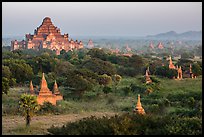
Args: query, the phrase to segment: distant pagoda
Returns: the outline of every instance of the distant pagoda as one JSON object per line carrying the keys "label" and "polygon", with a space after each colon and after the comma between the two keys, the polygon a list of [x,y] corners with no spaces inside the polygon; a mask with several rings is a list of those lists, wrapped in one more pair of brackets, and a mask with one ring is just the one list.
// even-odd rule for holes
{"label": "distant pagoda", "polygon": [[176,68],[173,63],[172,60],[171,55],[169,58],[169,69],[176,69]]}
{"label": "distant pagoda", "polygon": [[152,83],[152,81],[149,75],[150,74],[149,67],[147,68],[149,69],[147,69],[145,74],[146,84],[151,83]]}
{"label": "distant pagoda", "polygon": [[160,49],[163,49],[164,47],[160,41],[157,47]]}
{"label": "distant pagoda", "polygon": [[52,24],[51,20],[49,17],[45,17],[43,20],[42,24],[34,30],[34,35],[28,34],[25,35],[25,39],[27,40],[17,41],[18,40],[11,41],[11,51],[18,49],[31,49],[40,50],[44,48],[50,49],[56,52],[57,55],[59,55],[61,50],[69,51],[75,49],[79,49],[83,48],[83,44],[80,40],[78,43],[78,40],[74,41],[71,39],[70,41],[68,34],[61,35],[60,29],[56,27]]}
{"label": "distant pagoda", "polygon": [[182,74],[182,70],[180,65],[179,69],[177,65],[177,75],[178,73],[177,78],[179,80],[183,79]]}
{"label": "distant pagoda", "polygon": [[94,48],[94,45],[92,40],[90,39],[88,43],[88,48]]}
{"label": "distant pagoda", "polygon": [[154,46],[152,42],[151,42],[149,46],[150,49],[154,49]]}
{"label": "distant pagoda", "polygon": [[192,71],[192,65],[190,63],[190,68],[189,72],[190,74],[190,78],[196,78],[196,76]]}

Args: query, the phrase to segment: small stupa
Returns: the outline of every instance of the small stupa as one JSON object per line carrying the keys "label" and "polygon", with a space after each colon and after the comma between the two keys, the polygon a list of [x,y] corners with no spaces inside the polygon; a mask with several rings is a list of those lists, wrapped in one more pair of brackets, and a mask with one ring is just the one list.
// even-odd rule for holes
{"label": "small stupa", "polygon": [[154,49],[154,46],[152,42],[151,42],[149,46],[150,49]]}
{"label": "small stupa", "polygon": [[163,49],[164,47],[160,41],[157,47],[159,48],[157,49]]}
{"label": "small stupa", "polygon": [[151,81],[149,74],[147,73],[149,73],[147,69],[146,71],[146,75],[145,73],[146,80],[146,84],[151,83],[152,83],[152,79]]}
{"label": "small stupa", "polygon": [[192,69],[192,65],[190,63],[190,78],[193,78],[191,79],[196,78],[196,75],[193,74]]}
{"label": "small stupa", "polygon": [[177,70],[178,75],[177,78],[179,80],[183,79],[182,74],[182,72],[181,65]]}
{"label": "small stupa", "polygon": [[140,99],[140,94],[138,94],[138,99],[135,109],[133,110],[136,114],[140,114],[144,115],[145,113],[145,112],[141,104]]}
{"label": "small stupa", "polygon": [[56,96],[56,100],[63,100],[62,94],[61,96],[59,89],[58,90],[58,86],[56,80],[55,81],[53,88],[53,92]]}
{"label": "small stupa", "polygon": [[88,43],[88,48],[94,48],[94,45],[92,40],[90,39]]}
{"label": "small stupa", "polygon": [[32,81],[30,81],[30,93],[31,95],[35,94],[33,86]]}
{"label": "small stupa", "polygon": [[171,55],[169,58],[169,69],[176,69],[176,68],[173,63],[172,60]]}

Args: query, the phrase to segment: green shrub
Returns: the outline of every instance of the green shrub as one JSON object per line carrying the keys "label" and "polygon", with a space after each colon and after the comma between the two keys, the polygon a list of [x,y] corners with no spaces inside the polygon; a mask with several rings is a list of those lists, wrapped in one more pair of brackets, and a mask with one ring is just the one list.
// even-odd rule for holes
{"label": "green shrub", "polygon": [[152,74],[150,77],[152,81],[152,82],[156,83],[160,83],[161,82],[156,76],[152,76]]}
{"label": "green shrub", "polygon": [[103,91],[106,95],[107,94],[111,92],[112,92],[112,88],[107,86],[104,86]]}
{"label": "green shrub", "polygon": [[130,87],[126,87],[122,88],[123,91],[125,96],[129,95],[132,91]]}
{"label": "green shrub", "polygon": [[146,87],[142,85],[131,84],[130,87],[132,92],[140,93],[144,93],[146,91]]}
{"label": "green shrub", "polygon": [[39,111],[38,109],[38,114],[55,114],[59,111],[58,110],[57,106],[52,105],[50,102],[44,102],[42,106],[41,104]]}
{"label": "green shrub", "polygon": [[120,115],[116,115],[111,117],[107,117],[97,118],[93,116],[71,123],[66,123],[68,124],[61,126],[63,127],[56,127],[52,126],[52,127],[48,129],[49,134],[58,135],[168,135],[172,134],[179,135],[201,135],[202,131],[202,120],[198,118],[190,118],[174,116],[169,115],[169,116],[144,115],[141,115],[126,113],[127,114]]}
{"label": "green shrub", "polygon": [[202,123],[201,119],[195,117],[189,118],[183,117],[185,118],[178,118],[175,120],[170,119],[170,121],[173,123],[169,123],[171,124],[165,126],[165,127],[167,130],[167,134],[170,135],[201,135],[202,133]]}
{"label": "green shrub", "polygon": [[172,78],[177,76],[177,71],[174,69],[169,69],[169,67],[167,66],[158,66],[160,67],[156,67],[155,75],[156,73],[156,75],[166,77],[172,79]]}
{"label": "green shrub", "polygon": [[97,92],[89,91],[87,93],[86,91],[83,95],[83,99],[92,100],[96,98],[98,93]]}
{"label": "green shrub", "polygon": [[112,97],[108,97],[107,104],[113,104],[115,101],[116,100]]}

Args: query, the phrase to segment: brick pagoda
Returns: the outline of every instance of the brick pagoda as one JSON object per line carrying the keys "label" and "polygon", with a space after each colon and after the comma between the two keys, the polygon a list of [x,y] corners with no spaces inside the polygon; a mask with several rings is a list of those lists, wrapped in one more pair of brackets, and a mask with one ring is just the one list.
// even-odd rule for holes
{"label": "brick pagoda", "polygon": [[[37,96],[37,100],[38,104],[43,105],[44,102],[49,102],[53,105],[56,105],[56,102],[59,100],[63,100],[63,96],[61,95],[59,89],[58,91],[58,87],[56,82],[56,80],[53,88],[53,92],[55,93],[52,93],[47,86],[47,83],[43,72],[41,83],[41,87],[38,95],[35,96]],[[32,80],[30,83],[30,92],[33,96],[34,93],[31,91],[35,91],[33,89]]]}
{"label": "brick pagoda", "polygon": [[169,69],[176,69],[176,68],[173,63],[170,55],[169,60]]}
{"label": "brick pagoda", "polygon": [[139,114],[144,115],[145,113],[145,112],[141,104],[140,99],[140,94],[138,94],[138,99],[137,104],[134,110],[133,111],[137,114]]}
{"label": "brick pagoda", "polygon": [[148,69],[147,68],[145,76],[146,80],[146,84],[151,83],[152,83],[152,81],[149,75],[150,71],[149,73],[149,66]]}

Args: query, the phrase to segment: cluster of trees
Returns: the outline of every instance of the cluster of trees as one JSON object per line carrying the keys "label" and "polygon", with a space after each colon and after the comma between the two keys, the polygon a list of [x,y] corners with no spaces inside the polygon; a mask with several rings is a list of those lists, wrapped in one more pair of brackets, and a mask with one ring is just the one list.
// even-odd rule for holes
{"label": "cluster of trees", "polygon": [[109,117],[97,118],[93,116],[88,118],[85,118],[79,121],[71,123],[68,123],[61,127],[56,127],[52,126],[52,127],[48,129],[49,135],[201,135],[202,133],[202,120],[198,118],[194,117],[193,118],[181,117],[176,117],[169,115],[161,116],[160,114],[159,116],[153,115],[139,115],[127,113],[120,116],[116,115],[110,118]]}
{"label": "cluster of trees", "polygon": [[120,56],[115,55],[117,54],[112,54],[108,52],[106,52],[102,49],[95,48],[88,51],[90,52],[86,53],[92,57],[92,58],[96,58],[100,59],[104,61],[108,61],[113,64],[115,65],[117,73],[123,76],[135,76],[140,74],[143,73],[143,69],[146,67],[147,61],[143,58],[142,57],[137,55],[133,55],[132,57]]}
{"label": "cluster of trees", "polygon": [[[22,85],[28,86],[29,81],[32,79],[34,86],[39,85],[43,71],[46,75],[45,76],[47,80],[49,88],[53,88],[50,86],[53,85],[54,80],[57,80],[59,86],[63,86],[68,87],[74,91],[78,91],[83,93],[84,91],[91,90],[94,84],[104,85],[106,86],[112,84],[112,79],[117,73],[116,69],[114,65],[108,61],[105,61],[98,58],[92,58],[86,55],[87,50],[82,50],[70,52],[62,52],[61,56],[57,56],[50,50],[45,50],[38,52],[34,50],[31,49],[27,50],[16,50],[12,52],[8,51],[3,52],[2,75],[3,79],[2,83],[4,89],[2,93],[7,93],[9,87],[17,85],[17,86]],[[113,83],[117,83],[116,79]]]}
{"label": "cluster of trees", "polygon": [[[3,79],[2,83],[4,86],[4,94],[8,87],[19,85],[27,85],[31,79],[34,85],[39,85],[43,71],[45,73],[49,88],[53,83],[56,79],[59,85],[65,86],[76,91],[80,91],[83,93],[84,91],[91,90],[94,84],[97,84],[107,86],[111,84],[115,84],[117,82],[109,82],[113,80],[113,75],[119,75],[123,77],[128,76],[134,77],[138,75],[144,75],[148,65],[150,67],[150,71],[152,75],[159,75],[165,77],[171,78],[176,76],[177,71],[168,69],[168,62],[164,59],[162,60],[158,59],[152,60],[152,58],[147,58],[142,56],[134,55],[132,57],[120,56],[113,54],[106,50],[95,48],[88,50],[89,49],[84,49],[73,51],[66,52],[62,50],[60,55],[58,56],[52,51],[48,49],[44,49],[40,51],[32,50],[33,49],[26,50],[4,51],[2,56],[3,60],[2,67],[2,75]],[[202,62],[193,62],[187,59],[181,59],[176,65],[182,65],[183,72],[189,69],[190,62],[193,67],[193,73],[198,76],[202,74]],[[162,64],[166,64],[163,67]],[[110,84],[105,84],[104,82],[108,83]]]}

